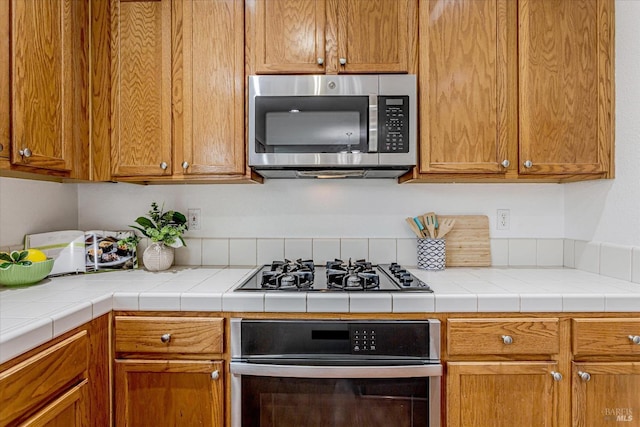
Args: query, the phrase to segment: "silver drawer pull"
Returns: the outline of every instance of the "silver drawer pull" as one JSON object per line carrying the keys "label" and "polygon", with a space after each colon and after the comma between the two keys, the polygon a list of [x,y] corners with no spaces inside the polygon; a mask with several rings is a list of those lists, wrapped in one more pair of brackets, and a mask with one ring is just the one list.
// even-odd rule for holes
{"label": "silver drawer pull", "polygon": [[168,343],[171,339],[171,334],[167,333],[168,334],[163,334],[160,339],[162,343]]}
{"label": "silver drawer pull", "polygon": [[502,335],[502,339],[504,344],[507,345],[509,345],[513,343],[513,338],[511,336],[507,335]]}
{"label": "silver drawer pull", "polygon": [[640,345],[640,336],[636,336],[630,335],[628,337],[631,342],[635,344]]}
{"label": "silver drawer pull", "polygon": [[554,371],[552,371],[551,374],[554,380],[557,381],[561,381],[563,378],[562,374],[558,372]]}
{"label": "silver drawer pull", "polygon": [[584,382],[588,382],[591,378],[590,374],[586,372],[580,371],[578,371],[578,375]]}
{"label": "silver drawer pull", "polygon": [[216,370],[211,373],[211,378],[214,380],[218,380],[220,377],[219,372],[220,371]]}

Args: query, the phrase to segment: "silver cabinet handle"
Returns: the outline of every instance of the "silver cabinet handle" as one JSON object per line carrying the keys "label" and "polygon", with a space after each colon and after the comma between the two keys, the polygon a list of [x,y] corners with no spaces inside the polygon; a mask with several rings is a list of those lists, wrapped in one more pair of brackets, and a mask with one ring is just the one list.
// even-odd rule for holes
{"label": "silver cabinet handle", "polygon": [[510,161],[506,159],[502,161],[501,164],[504,168],[506,168],[510,166]]}
{"label": "silver cabinet handle", "polygon": [[185,160],[182,164],[182,168],[185,170],[188,169],[189,165],[190,166],[188,162],[186,161]]}
{"label": "silver cabinet handle", "polygon": [[217,370],[216,370],[211,373],[211,378],[214,380],[218,380],[220,377],[219,371]]}
{"label": "silver cabinet handle", "polygon": [[323,65],[324,63],[324,59],[319,57],[317,59],[317,64],[319,65]]}
{"label": "silver cabinet handle", "polygon": [[580,371],[578,371],[578,375],[584,382],[588,382],[591,378],[590,374],[586,372]]}
{"label": "silver cabinet handle", "polygon": [[509,345],[513,343],[513,338],[511,336],[507,335],[502,335],[502,339],[504,344],[507,345]]}
{"label": "silver cabinet handle", "polygon": [[25,148],[21,150],[19,150],[19,154],[23,157],[27,158],[31,157],[32,153],[32,152],[29,148]]}
{"label": "silver cabinet handle", "polygon": [[557,381],[561,381],[563,378],[562,374],[558,372],[552,371],[551,374],[554,380]]}
{"label": "silver cabinet handle", "polygon": [[340,65],[346,65],[347,61],[347,59],[345,58],[339,58],[339,61]]}
{"label": "silver cabinet handle", "polygon": [[160,167],[162,170],[166,170],[168,168],[168,164],[166,162],[162,162],[160,163]]}
{"label": "silver cabinet handle", "polygon": [[1,153],[4,149],[4,145],[0,143],[0,151]]}
{"label": "silver cabinet handle", "polygon": [[630,335],[628,337],[630,341],[634,344],[640,345],[640,336],[636,336]]}
{"label": "silver cabinet handle", "polygon": [[531,168],[533,165],[532,161],[528,160],[527,159],[524,163],[525,168]]}
{"label": "silver cabinet handle", "polygon": [[162,343],[168,343],[171,339],[171,334],[169,333],[165,334],[163,334],[160,339]]}

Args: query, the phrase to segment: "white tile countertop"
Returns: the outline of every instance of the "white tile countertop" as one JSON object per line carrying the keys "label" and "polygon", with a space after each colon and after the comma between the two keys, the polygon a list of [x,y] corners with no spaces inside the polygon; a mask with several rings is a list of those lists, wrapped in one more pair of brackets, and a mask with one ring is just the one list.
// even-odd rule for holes
{"label": "white tile countertop", "polygon": [[234,288],[255,271],[254,267],[195,268],[175,267],[168,271],[153,273],[142,269],[51,278],[30,287],[0,287],[0,364],[24,352],[112,310],[234,312],[394,313],[463,312],[640,312],[640,284],[572,269],[554,268],[451,268],[438,272],[409,269],[416,276],[430,285],[434,293],[385,292],[371,293],[347,293],[309,292],[293,293],[233,292]]}

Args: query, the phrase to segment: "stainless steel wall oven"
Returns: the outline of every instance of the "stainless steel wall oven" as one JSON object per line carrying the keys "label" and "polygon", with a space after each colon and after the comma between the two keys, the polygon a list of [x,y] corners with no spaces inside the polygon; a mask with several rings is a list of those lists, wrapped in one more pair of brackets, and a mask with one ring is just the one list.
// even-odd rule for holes
{"label": "stainless steel wall oven", "polygon": [[440,402],[442,367],[440,360],[440,325],[439,320],[412,321],[313,320],[265,320],[231,319],[231,415],[233,427],[415,427],[440,427]]}

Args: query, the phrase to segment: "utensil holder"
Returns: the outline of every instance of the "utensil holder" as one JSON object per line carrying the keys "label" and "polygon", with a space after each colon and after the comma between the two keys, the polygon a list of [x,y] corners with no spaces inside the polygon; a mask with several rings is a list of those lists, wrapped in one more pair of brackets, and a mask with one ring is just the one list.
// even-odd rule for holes
{"label": "utensil holder", "polygon": [[445,270],[446,252],[446,242],[444,238],[436,239],[425,238],[425,239],[417,239],[417,265],[419,269],[430,270]]}

